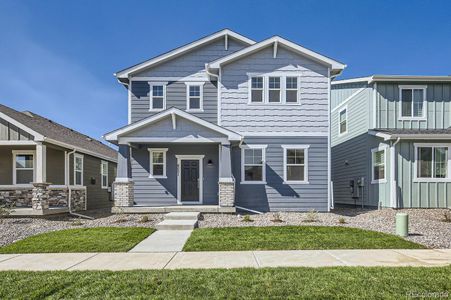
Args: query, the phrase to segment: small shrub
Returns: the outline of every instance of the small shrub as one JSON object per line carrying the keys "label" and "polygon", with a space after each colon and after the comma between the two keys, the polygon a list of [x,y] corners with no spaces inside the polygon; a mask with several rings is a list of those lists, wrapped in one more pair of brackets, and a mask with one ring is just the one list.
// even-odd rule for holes
{"label": "small shrub", "polygon": [[279,212],[275,212],[274,214],[273,212],[273,217],[271,221],[275,223],[280,223],[284,221],[282,220]]}
{"label": "small shrub", "polygon": [[451,212],[447,211],[444,212],[443,221],[446,222],[451,222]]}
{"label": "small shrub", "polygon": [[79,226],[83,225],[83,222],[79,220],[75,220],[71,222],[71,225],[74,226]]}
{"label": "small shrub", "polygon": [[139,223],[144,223],[149,222],[149,217],[147,216],[142,216],[139,221]]}
{"label": "small shrub", "polygon": [[338,223],[341,224],[346,224],[346,219],[344,217],[340,217],[338,220]]}
{"label": "small shrub", "polygon": [[312,222],[317,222],[318,220],[318,212],[315,210],[313,209],[308,212],[304,221],[305,222],[311,223]]}
{"label": "small shrub", "polygon": [[253,222],[253,219],[249,216],[251,215],[244,215],[242,219],[243,222]]}

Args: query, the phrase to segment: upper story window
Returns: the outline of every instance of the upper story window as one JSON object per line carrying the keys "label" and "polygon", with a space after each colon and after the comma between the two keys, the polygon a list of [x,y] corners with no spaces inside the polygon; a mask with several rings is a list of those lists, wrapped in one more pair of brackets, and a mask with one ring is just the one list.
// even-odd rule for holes
{"label": "upper story window", "polygon": [[166,178],[166,153],[168,149],[166,148],[149,148],[150,160],[150,176],[148,177],[159,178]]}
{"label": "upper story window", "polygon": [[13,151],[13,162],[14,160],[13,169],[13,184],[29,184],[34,181],[35,175],[34,177],[35,171],[34,172],[35,158],[35,151]]}
{"label": "upper story window", "polygon": [[264,184],[266,180],[266,160],[265,156],[266,145],[245,145],[241,146],[242,150],[241,157],[241,183],[244,184],[248,183],[251,184]]}
{"label": "upper story window", "polygon": [[439,145],[415,144],[416,154],[416,178],[422,180],[438,181],[443,180],[449,179],[449,145]]}
{"label": "upper story window", "polygon": [[421,119],[426,117],[425,108],[426,110],[426,86],[399,86],[400,92],[400,119]]}
{"label": "upper story window", "polygon": [[150,111],[155,111],[164,110],[166,107],[166,85],[161,83],[151,83],[150,86]]}
{"label": "upper story window", "polygon": [[263,79],[263,77],[251,77],[251,94],[250,101],[253,102],[258,103],[262,103],[264,100]]}
{"label": "upper story window", "polygon": [[102,189],[104,189],[108,188],[108,162],[106,161],[101,161],[101,185]]}
{"label": "upper story window", "polygon": [[268,96],[268,101],[272,103],[275,102],[281,102],[281,92],[280,77],[269,77],[268,84],[269,84],[268,88],[269,94],[268,92],[269,98]]}
{"label": "upper story window", "polygon": [[285,91],[286,95],[285,94],[286,103],[297,103],[298,101],[298,77],[286,77],[286,87]]}
{"label": "upper story window", "polygon": [[282,145],[284,153],[283,155],[284,159],[283,161],[284,165],[284,183],[308,183],[307,175],[308,173],[307,160],[308,162],[308,145]]}
{"label": "upper story window", "polygon": [[372,183],[382,183],[386,182],[386,147],[381,147],[373,149],[372,150]]}
{"label": "upper story window", "polygon": [[187,83],[187,111],[203,111],[203,83]]}
{"label": "upper story window", "polygon": [[347,107],[344,107],[343,109],[339,111],[339,135],[343,135],[343,134],[347,133],[347,128],[348,130],[347,123]]}
{"label": "upper story window", "polygon": [[79,154],[75,154],[74,157],[74,185],[80,186],[83,185],[83,167],[84,169],[83,163],[84,159],[83,155]]}

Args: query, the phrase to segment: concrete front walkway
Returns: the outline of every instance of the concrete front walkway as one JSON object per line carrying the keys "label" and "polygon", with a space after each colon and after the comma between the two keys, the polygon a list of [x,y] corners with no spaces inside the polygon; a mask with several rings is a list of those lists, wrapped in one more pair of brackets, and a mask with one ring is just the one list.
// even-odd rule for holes
{"label": "concrete front walkway", "polygon": [[429,249],[427,250],[303,250],[281,251],[197,252],[132,253],[63,253],[41,254],[0,254],[0,270],[20,270],[35,271],[58,270],[112,270],[157,269],[208,268],[235,268],[250,267],[254,268],[277,267],[314,267],[337,266],[387,266],[391,267],[412,266],[442,266],[451,265],[451,249]]}
{"label": "concrete front walkway", "polygon": [[175,252],[182,251],[184,245],[191,234],[192,230],[158,230],[145,239],[139,243],[132,249],[128,252],[136,253],[155,252]]}

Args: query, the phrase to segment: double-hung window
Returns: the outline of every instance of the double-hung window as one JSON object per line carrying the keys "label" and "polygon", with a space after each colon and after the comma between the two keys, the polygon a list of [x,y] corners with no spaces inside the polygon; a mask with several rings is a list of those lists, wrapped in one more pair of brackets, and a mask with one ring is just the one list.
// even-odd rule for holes
{"label": "double-hung window", "polygon": [[347,128],[348,130],[347,123],[347,106],[339,111],[339,135],[343,135],[343,134],[347,133]]}
{"label": "double-hung window", "polygon": [[166,178],[166,153],[168,149],[166,148],[149,148],[150,160],[150,172],[149,177],[154,178]]}
{"label": "double-hung window", "polygon": [[166,107],[166,85],[161,83],[150,83],[150,111],[155,111],[164,110]]}
{"label": "double-hung window", "polygon": [[426,86],[399,86],[400,92],[400,119],[421,119],[426,117],[426,107],[425,103],[426,95]]}
{"label": "double-hung window", "polygon": [[101,185],[102,189],[107,189],[108,187],[108,162],[106,161],[101,161]]}
{"label": "double-hung window", "polygon": [[187,84],[187,111],[202,111],[203,109],[203,83],[191,83]]}
{"label": "double-hung window", "polygon": [[385,183],[386,181],[386,147],[378,147],[380,148],[376,148],[372,149],[372,183]]}
{"label": "double-hung window", "polygon": [[260,103],[264,102],[264,90],[263,77],[251,77],[251,90],[250,101],[253,103]]}
{"label": "double-hung window", "polygon": [[74,157],[74,185],[78,186],[82,186],[83,184],[83,167],[84,169],[83,163],[84,159],[83,155],[79,154],[75,154]]}
{"label": "double-hung window", "polygon": [[35,151],[13,151],[13,157],[14,161],[13,168],[13,184],[29,184],[33,182],[35,177],[35,172],[34,168],[35,164]]}
{"label": "double-hung window", "polygon": [[268,80],[268,102],[273,103],[280,103],[281,101],[281,78],[279,77],[269,77]]}
{"label": "double-hung window", "polygon": [[417,179],[427,179],[436,180],[445,179],[449,178],[449,145],[416,145],[416,175]]}
{"label": "double-hung window", "polygon": [[266,168],[265,155],[266,145],[246,145],[241,147],[241,151],[242,156],[241,163],[241,183],[265,183],[266,179]]}
{"label": "double-hung window", "polygon": [[284,174],[284,183],[308,183],[308,145],[282,145],[283,150]]}
{"label": "double-hung window", "polygon": [[286,81],[285,86],[286,84],[285,93],[285,102],[288,103],[298,103],[298,77],[286,77]]}

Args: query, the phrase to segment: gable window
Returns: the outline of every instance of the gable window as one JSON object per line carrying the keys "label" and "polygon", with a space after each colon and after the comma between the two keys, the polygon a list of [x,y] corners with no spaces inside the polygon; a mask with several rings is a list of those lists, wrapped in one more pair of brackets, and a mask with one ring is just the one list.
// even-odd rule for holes
{"label": "gable window", "polygon": [[101,161],[101,187],[104,189],[108,188],[108,162],[106,161]]}
{"label": "gable window", "polygon": [[164,110],[166,106],[166,86],[163,84],[152,83],[150,86],[150,109],[151,111],[155,111]]}
{"label": "gable window", "polygon": [[273,102],[281,102],[281,92],[280,77],[269,77],[268,82],[268,100],[270,103]]}
{"label": "gable window", "polygon": [[449,164],[448,158],[449,154],[449,146],[435,145],[422,145],[420,146],[416,145],[416,175],[418,179],[444,179],[449,178],[449,174],[448,170]]}
{"label": "gable window", "polygon": [[35,164],[35,151],[13,151],[13,184],[29,184],[33,182],[35,177],[35,172],[34,168]]}
{"label": "gable window", "polygon": [[282,145],[283,150],[284,152],[283,156],[284,168],[284,183],[308,183],[308,169],[307,165],[308,157],[308,145]]}
{"label": "gable window", "polygon": [[251,77],[251,102],[259,103],[263,102],[264,98],[263,97],[263,77]]}
{"label": "gable window", "polygon": [[246,184],[244,183],[264,184],[266,180],[266,170],[265,153],[266,145],[248,145],[242,146],[241,173],[241,183]]}
{"label": "gable window", "polygon": [[195,84],[189,83],[191,84],[187,84],[187,111],[202,111],[203,109],[203,83],[201,84],[197,83]]}
{"label": "gable window", "polygon": [[83,184],[83,167],[84,169],[83,163],[84,159],[83,155],[79,154],[75,154],[74,157],[74,185],[78,186],[82,186]]}
{"label": "gable window", "polygon": [[154,178],[166,178],[166,153],[168,149],[166,148],[149,148],[150,158],[150,173],[149,177]]}
{"label": "gable window", "polygon": [[400,90],[400,118],[425,118],[425,110],[426,86],[399,86]]}
{"label": "gable window", "polygon": [[344,107],[339,113],[339,135],[341,135],[347,133],[347,107]]}
{"label": "gable window", "polygon": [[286,81],[285,98],[286,103],[297,103],[298,101],[298,78],[296,77],[286,77]]}
{"label": "gable window", "polygon": [[386,147],[381,147],[373,149],[372,150],[372,183],[382,183],[386,182]]}

